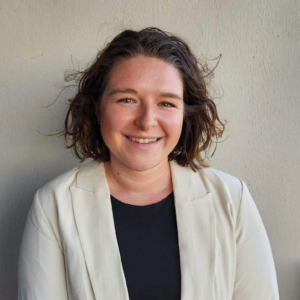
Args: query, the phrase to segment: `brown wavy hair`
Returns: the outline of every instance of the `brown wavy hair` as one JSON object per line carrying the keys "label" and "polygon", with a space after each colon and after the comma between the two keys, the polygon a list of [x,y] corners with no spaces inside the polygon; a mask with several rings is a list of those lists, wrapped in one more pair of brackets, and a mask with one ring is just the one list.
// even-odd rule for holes
{"label": "brown wavy hair", "polygon": [[[208,70],[207,65],[202,65],[197,59],[186,42],[180,38],[155,27],[149,27],[139,31],[125,30],[119,34],[99,52],[95,60],[85,71],[71,74],[77,81],[78,91],[74,98],[70,100],[70,105],[66,116],[64,129],[59,133],[65,136],[66,148],[71,148],[74,155],[82,161],[89,158],[102,162],[110,160],[110,153],[102,137],[96,115],[96,110],[109,79],[110,72],[115,63],[124,60],[141,55],[158,58],[176,67],[182,74],[184,90],[184,117],[182,131],[178,143],[168,157],[170,161],[175,159],[181,167],[189,165],[194,170],[203,167],[209,167],[208,163],[204,161],[213,142],[213,137],[217,139],[222,136],[226,125],[219,118],[216,106],[208,91],[208,79],[213,75],[213,71]],[[205,154],[204,159],[202,155],[203,150]]]}

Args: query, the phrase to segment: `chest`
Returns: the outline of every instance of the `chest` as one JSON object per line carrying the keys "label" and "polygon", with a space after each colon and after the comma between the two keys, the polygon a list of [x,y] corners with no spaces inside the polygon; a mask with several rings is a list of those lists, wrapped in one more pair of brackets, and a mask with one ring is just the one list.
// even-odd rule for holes
{"label": "chest", "polygon": [[[65,207],[60,207],[59,223],[65,257],[66,273],[70,298],[75,300],[86,299],[104,299],[129,300],[129,294],[116,231],[112,206],[110,200],[110,195],[102,192],[96,193],[88,193],[82,190],[73,190],[68,202],[64,202]],[[227,209],[215,203],[212,193],[208,193],[187,203],[175,197],[174,204],[177,230],[179,262],[181,275],[181,300],[200,299],[223,299],[226,294],[230,300],[234,283],[235,259],[235,240],[233,222]]]}

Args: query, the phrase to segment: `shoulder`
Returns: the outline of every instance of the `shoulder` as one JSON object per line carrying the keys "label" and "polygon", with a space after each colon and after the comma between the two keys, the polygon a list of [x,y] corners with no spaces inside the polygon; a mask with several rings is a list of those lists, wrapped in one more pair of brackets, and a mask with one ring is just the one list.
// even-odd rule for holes
{"label": "shoulder", "polygon": [[68,202],[70,202],[71,195],[70,194],[70,187],[76,183],[77,174],[80,168],[76,167],[58,176],[37,190],[34,197],[31,207],[31,211],[40,211],[40,214],[44,215],[49,223],[56,223],[58,213],[63,206]]}
{"label": "shoulder", "polygon": [[207,184],[209,183],[215,187],[216,189],[223,188],[221,189],[226,189],[232,192],[237,192],[241,193],[242,189],[242,183],[243,181],[239,178],[233,175],[221,170],[210,167],[206,168],[203,168],[196,170]]}
{"label": "shoulder", "polygon": [[242,196],[243,188],[243,181],[237,177],[223,171],[210,167],[205,168],[200,166],[195,172],[189,167],[183,167],[179,166],[176,162],[171,162],[172,169],[174,177],[175,187],[179,187],[186,194],[193,195],[191,194],[203,195],[208,192],[212,193],[213,197],[216,202],[224,203],[225,202],[231,202],[236,208],[239,204]]}
{"label": "shoulder", "polygon": [[237,215],[238,211],[240,211],[241,206],[246,207],[245,211],[252,212],[257,210],[255,202],[252,196],[246,183],[241,179],[237,177],[223,171],[210,167],[208,168],[202,168],[197,171],[201,177],[206,187],[210,191],[214,194],[215,203],[224,206],[228,206],[233,208],[232,214]]}
{"label": "shoulder", "polygon": [[[202,168],[197,171],[201,177],[207,190],[213,194],[213,202],[215,211],[220,215],[224,214],[227,216],[231,216],[227,219],[233,221],[233,224],[237,224],[238,220],[238,216],[240,215],[240,219],[245,219],[254,213],[255,216],[257,210],[255,203],[248,189],[247,185],[244,181],[237,177],[233,175],[215,168],[210,167],[208,168]],[[241,218],[241,207],[244,207],[244,214]]]}
{"label": "shoulder", "polygon": [[214,203],[223,206],[231,205],[236,211],[239,209],[243,196],[244,191],[247,187],[244,181],[238,177],[231,174],[222,170],[211,167],[206,168],[201,168],[196,171],[199,175],[201,177],[202,181],[205,186],[207,191],[212,193],[214,197],[215,201]]}
{"label": "shoulder", "polygon": [[233,175],[215,168],[210,167],[206,168],[202,168],[197,170],[208,189],[221,198],[229,199],[233,202],[234,206],[239,206],[242,197],[243,191],[243,187],[245,183],[239,178]]}
{"label": "shoulder", "polygon": [[70,170],[56,177],[40,188],[37,192],[37,194],[41,197],[52,194],[56,194],[67,190],[73,185],[75,184],[77,174],[80,168],[78,167]]}
{"label": "shoulder", "polygon": [[70,201],[71,194],[70,192],[72,187],[75,186],[83,189],[90,190],[97,189],[98,185],[102,185],[105,180],[105,176],[103,164],[96,161],[91,161],[87,163],[66,172],[53,179],[42,187],[36,192],[36,196],[39,200],[42,206],[46,207],[49,203],[53,204],[54,203],[58,206],[69,199]]}
{"label": "shoulder", "polygon": [[174,192],[188,199],[200,199],[207,194],[211,193],[211,196],[206,198],[207,200],[211,200],[215,211],[216,215],[221,216],[228,216],[224,218],[235,224],[243,197],[247,203],[251,203],[251,197],[249,193],[247,193],[248,189],[245,189],[245,183],[237,177],[233,175],[215,168],[209,167],[200,167],[195,172],[189,167],[185,167],[179,166],[175,161],[171,165]]}
{"label": "shoulder", "polygon": [[71,196],[69,191],[71,186],[75,183],[76,178],[79,168],[75,168],[60,175],[49,182],[39,189],[36,192],[27,216],[26,228],[29,230],[30,234],[34,234],[32,230],[34,228],[46,235],[54,241],[56,239],[61,250],[63,248],[60,236],[59,218],[65,218],[67,214],[72,211],[70,203]]}

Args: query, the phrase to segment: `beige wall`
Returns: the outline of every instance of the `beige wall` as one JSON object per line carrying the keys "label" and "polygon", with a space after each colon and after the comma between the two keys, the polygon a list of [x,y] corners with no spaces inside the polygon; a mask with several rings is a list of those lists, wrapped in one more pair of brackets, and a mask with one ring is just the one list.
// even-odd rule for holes
{"label": "beige wall", "polygon": [[[1,2],[0,17],[0,95],[1,99],[0,120],[0,139],[1,143],[0,160],[0,299],[17,299],[17,259],[24,222],[35,191],[52,178],[78,164],[68,150],[64,150],[63,138],[42,136],[38,131],[48,133],[61,128],[66,109],[65,98],[72,93],[62,94],[52,107],[46,108],[56,97],[63,83],[64,71],[79,66],[83,69],[104,43],[121,30],[127,28],[140,29],[146,26],[157,26],[185,37],[197,55],[212,58],[223,55],[215,76],[214,86],[217,94],[224,97],[216,100],[221,117],[228,120],[226,141],[218,145],[216,154],[212,160],[212,166],[236,176],[246,181],[261,213],[269,236],[277,270],[281,300],[295,300],[300,298],[300,195],[300,98],[300,73],[300,12],[295,0],[202,0],[154,0],[150,1],[88,0],[84,1],[72,0],[9,0]],[[211,67],[217,61],[209,61]]]}

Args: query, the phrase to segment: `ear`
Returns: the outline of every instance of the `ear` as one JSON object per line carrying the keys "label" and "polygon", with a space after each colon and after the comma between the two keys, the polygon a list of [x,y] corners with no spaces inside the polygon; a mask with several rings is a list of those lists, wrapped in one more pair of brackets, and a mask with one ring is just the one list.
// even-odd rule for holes
{"label": "ear", "polygon": [[100,114],[100,106],[101,105],[97,104],[95,106],[95,114],[98,120],[99,120]]}
{"label": "ear", "polygon": [[100,111],[99,104],[98,104],[96,105],[95,106],[95,114],[96,120],[95,120],[100,126],[100,120],[99,122],[100,118]]}

